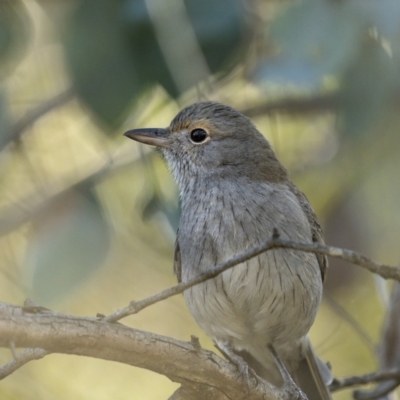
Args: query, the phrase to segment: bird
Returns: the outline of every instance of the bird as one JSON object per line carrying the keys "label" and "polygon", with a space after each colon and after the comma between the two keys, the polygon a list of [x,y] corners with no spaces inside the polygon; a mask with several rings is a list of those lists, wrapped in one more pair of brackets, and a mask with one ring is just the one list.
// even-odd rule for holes
{"label": "bird", "polygon": [[[189,105],[178,113],[167,128],[143,128],[128,130],[124,135],[138,142],[154,146],[160,150],[179,189],[181,212],[175,245],[174,270],[179,282],[185,282],[216,265],[259,244],[278,230],[281,239],[324,243],[322,229],[305,195],[290,181],[288,172],[278,159],[270,144],[248,117],[231,107],[210,100]],[[242,374],[249,376],[249,365],[270,382],[281,386],[291,377],[309,400],[327,400],[332,398],[329,391],[330,372],[327,366],[316,356],[308,338],[308,332],[314,320],[321,301],[323,284],[327,269],[327,258],[321,255],[279,248],[261,254],[225,271],[216,277],[187,289],[183,295],[189,311],[202,330],[210,337],[225,356],[237,365]]]}

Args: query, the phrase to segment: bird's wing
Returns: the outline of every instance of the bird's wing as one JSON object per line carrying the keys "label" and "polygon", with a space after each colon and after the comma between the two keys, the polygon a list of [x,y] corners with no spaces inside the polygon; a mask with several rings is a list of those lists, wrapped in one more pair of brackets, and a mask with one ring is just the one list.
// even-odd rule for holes
{"label": "bird's wing", "polygon": [[173,267],[174,269],[174,273],[177,277],[178,282],[180,283],[181,281],[181,257],[179,243],[178,238],[178,234],[175,242],[174,259],[174,263]]}
{"label": "bird's wing", "polygon": [[[312,234],[312,241],[318,243],[324,244],[324,241],[322,229],[313,210],[310,205],[306,197],[303,192],[299,189],[291,182],[289,182],[288,186],[291,191],[297,198],[301,207],[309,222],[311,228]],[[319,263],[322,279],[324,281],[325,281],[328,264],[327,257],[321,254],[316,254],[317,259]]]}

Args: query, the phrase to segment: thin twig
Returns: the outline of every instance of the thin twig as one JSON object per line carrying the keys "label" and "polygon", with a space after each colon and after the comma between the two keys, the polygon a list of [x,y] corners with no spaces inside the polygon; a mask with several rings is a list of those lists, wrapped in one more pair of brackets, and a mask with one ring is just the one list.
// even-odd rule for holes
{"label": "thin twig", "polygon": [[371,373],[360,376],[356,376],[340,379],[335,378],[331,385],[330,384],[330,389],[332,392],[351,387],[355,386],[364,385],[391,380],[400,380],[400,372],[399,368],[394,370],[375,372]]}
{"label": "thin twig", "polygon": [[29,348],[21,351],[18,355],[14,357],[14,359],[10,361],[1,367],[0,368],[0,380],[8,376],[21,367],[25,364],[33,360],[38,360],[51,353],[39,348]]}
{"label": "thin twig", "polygon": [[[383,326],[378,355],[380,370],[384,371],[395,370],[399,370],[400,364],[400,282],[395,282],[392,289],[392,293]],[[360,400],[379,399],[383,397],[387,394],[393,391],[396,387],[400,385],[400,377],[399,379],[391,380],[382,382],[372,389],[366,390],[359,390],[354,393],[354,397]]]}
{"label": "thin twig", "polygon": [[400,282],[400,268],[395,266],[390,266],[376,263],[367,257],[361,254],[351,250],[324,245],[317,243],[305,243],[289,240],[275,239],[274,243],[275,247],[286,248],[308,252],[323,254],[332,257],[342,259],[351,263],[362,267],[373,273],[378,275],[385,279],[392,279]]}
{"label": "thin twig", "polygon": [[276,229],[273,236],[264,242],[228,260],[217,265],[189,280],[168,288],[164,290],[139,301],[133,301],[127,306],[118,310],[104,318],[104,321],[110,322],[114,322],[136,313],[149,306],[173,296],[182,293],[189,288],[215,277],[227,270],[264,252],[272,249],[283,248],[322,254],[342,259],[363,267],[374,273],[379,275],[386,279],[394,279],[400,281],[400,268],[383,265],[377,263],[360,254],[353,251],[324,245],[317,243],[305,243],[281,239]]}
{"label": "thin twig", "polygon": [[356,400],[380,400],[389,398],[387,395],[395,390],[400,384],[400,380],[391,380],[385,381],[380,383],[377,387],[370,391],[355,390],[353,393],[353,398]]}

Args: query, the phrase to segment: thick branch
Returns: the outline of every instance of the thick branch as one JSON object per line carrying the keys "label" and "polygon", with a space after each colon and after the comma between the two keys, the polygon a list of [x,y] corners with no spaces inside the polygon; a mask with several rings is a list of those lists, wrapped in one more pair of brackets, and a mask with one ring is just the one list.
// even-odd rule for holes
{"label": "thick branch", "polygon": [[[130,328],[118,323],[107,323],[95,318],[76,317],[59,313],[29,314],[20,309],[21,316],[8,316],[0,315],[0,346],[7,347],[11,341],[17,347],[31,347],[40,348],[47,352],[79,355],[93,357],[122,363],[150,370],[164,375],[188,388],[203,387],[210,395],[210,400],[233,399],[240,399],[244,398],[256,400],[277,399],[288,399],[286,393],[260,379],[255,385],[249,388],[234,366],[211,352],[178,340]],[[7,305],[2,310],[7,310]],[[212,396],[213,391],[216,395]]]}
{"label": "thick branch", "polygon": [[135,330],[113,322],[162,300],[182,292],[188,288],[212,278],[232,267],[270,249],[283,248],[318,253],[341,258],[363,267],[386,278],[400,279],[400,268],[377,264],[364,256],[352,251],[323,245],[318,243],[304,243],[281,239],[277,230],[274,230],[273,236],[265,242],[234,257],[187,282],[176,285],[138,302],[133,302],[127,307],[116,312],[101,320],[92,318],[80,318],[40,309],[22,308],[0,303],[0,345],[6,347],[11,343],[18,347],[37,347],[47,352],[55,352],[88,356],[120,362],[148,369],[165,375],[174,381],[182,383],[183,389],[175,393],[173,398],[181,398],[183,393],[198,392],[199,388],[193,389],[197,385],[205,385],[205,391],[212,391],[206,397],[216,400],[235,398],[240,398],[241,394],[249,399],[268,398],[284,398],[288,393],[260,380],[254,388],[249,389],[246,382],[238,378],[237,371],[233,371],[231,365],[210,352],[200,349],[198,345],[189,344],[146,332]]}
{"label": "thick branch", "polygon": [[238,378],[237,372],[231,365],[210,352],[199,349],[199,346],[132,329],[114,322],[128,315],[136,313],[144,308],[170,297],[206,280],[211,279],[228,269],[268,250],[283,248],[322,254],[340,258],[361,266],[385,278],[400,280],[400,268],[381,265],[356,252],[315,243],[305,243],[281,239],[278,232],[274,230],[273,236],[265,242],[234,257],[187,282],[176,285],[137,302],[133,302],[128,306],[102,319],[74,317],[31,306],[22,308],[0,303],[0,346],[8,347],[10,343],[19,347],[37,347],[49,352],[55,352],[88,356],[121,362],[158,372],[183,385],[182,391],[174,394],[177,399],[184,393],[193,392],[196,385],[206,385],[209,392],[209,386],[213,388],[207,397],[214,400],[238,398],[242,395],[249,399],[286,398],[288,394],[261,380],[249,391],[247,383]]}
{"label": "thick branch", "polygon": [[136,313],[149,306],[173,296],[182,293],[189,288],[207,280],[214,278],[223,272],[266,251],[278,248],[284,248],[322,254],[342,259],[363,267],[374,273],[379,275],[386,279],[394,279],[400,281],[400,268],[378,264],[364,256],[353,251],[320,244],[321,243],[305,243],[281,239],[276,229],[274,235],[269,239],[259,245],[252,248],[234,257],[211,268],[207,271],[185,282],[180,283],[139,301],[132,301],[128,306],[116,311],[105,318],[106,321],[116,321]]}
{"label": "thick branch", "polygon": [[211,386],[200,385],[191,383],[189,384],[187,383],[183,385],[176,391],[173,394],[168,400],[202,400],[206,399],[219,400],[231,400],[226,397],[226,395],[217,389]]}

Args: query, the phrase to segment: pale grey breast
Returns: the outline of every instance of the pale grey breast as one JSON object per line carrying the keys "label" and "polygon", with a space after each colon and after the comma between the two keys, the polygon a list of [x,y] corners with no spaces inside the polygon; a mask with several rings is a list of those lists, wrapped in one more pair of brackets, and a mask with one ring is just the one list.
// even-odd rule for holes
{"label": "pale grey breast", "polygon": [[[271,343],[278,348],[288,342],[297,342],[307,333],[315,317],[322,294],[322,280],[318,262],[315,254],[278,249],[262,254],[225,272],[218,277],[187,290],[184,295],[190,311],[202,329],[215,340],[225,340],[238,349],[243,348],[249,350]],[[228,180],[204,181],[198,186],[194,180],[182,200],[182,211],[178,239],[181,251],[182,277],[184,281],[217,264],[254,246],[270,237],[275,226],[283,238],[310,242],[312,237],[309,223],[296,198],[285,184],[271,184],[244,180],[233,184]]]}

